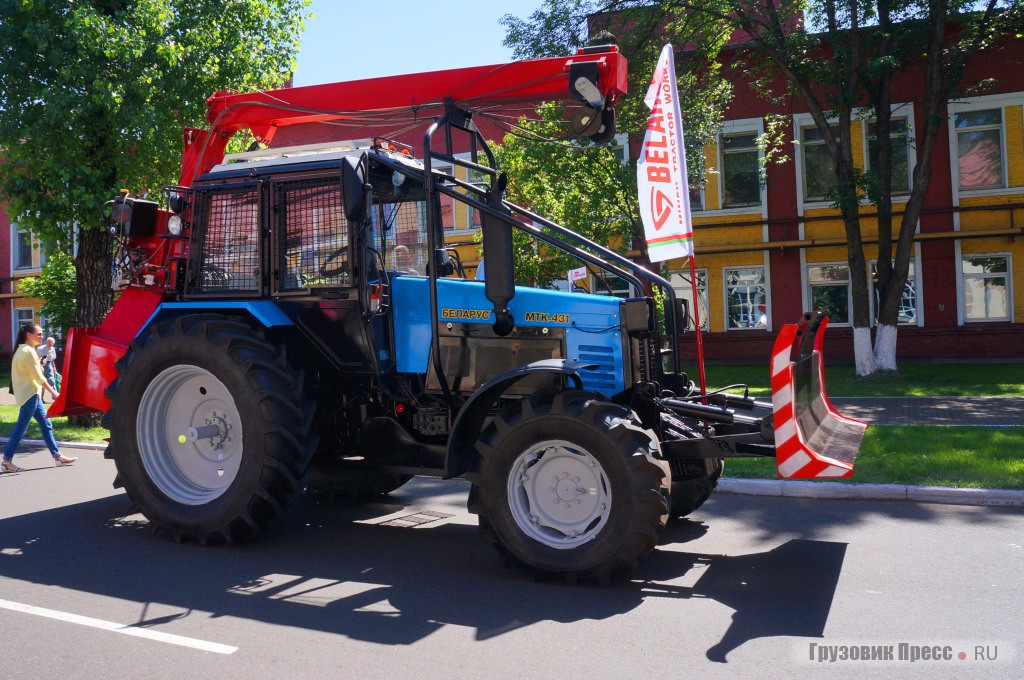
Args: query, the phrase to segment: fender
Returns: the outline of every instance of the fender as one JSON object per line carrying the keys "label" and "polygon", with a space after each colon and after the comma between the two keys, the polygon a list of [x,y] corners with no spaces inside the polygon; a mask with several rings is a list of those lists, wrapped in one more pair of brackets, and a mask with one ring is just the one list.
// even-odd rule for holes
{"label": "fender", "polygon": [[62,374],[64,383],[60,395],[49,408],[48,417],[54,417],[106,412],[111,405],[104,391],[117,376],[116,363],[127,351],[134,339],[153,323],[184,314],[206,312],[247,314],[267,328],[292,323],[273,301],[265,300],[240,301],[178,302],[165,301],[164,293],[134,286],[125,290],[100,327],[82,327],[69,329]]}
{"label": "fender", "polygon": [[511,385],[525,377],[541,373],[552,373],[569,377],[576,389],[583,389],[583,382],[577,371],[596,368],[597,364],[577,360],[545,359],[521,366],[494,377],[486,383],[464,403],[455,420],[449,439],[442,479],[449,479],[463,475],[468,471],[473,455],[473,448],[482,431],[484,422],[488,413],[497,400]]}

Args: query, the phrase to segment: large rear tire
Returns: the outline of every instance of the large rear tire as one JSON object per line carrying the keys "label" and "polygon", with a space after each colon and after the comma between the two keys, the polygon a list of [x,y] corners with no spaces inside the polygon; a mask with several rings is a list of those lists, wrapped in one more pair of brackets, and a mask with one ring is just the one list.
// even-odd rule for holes
{"label": "large rear tire", "polygon": [[481,529],[510,564],[520,563],[539,573],[558,574],[570,581],[592,579],[605,583],[633,572],[639,559],[650,553],[656,545],[668,510],[666,472],[656,458],[660,450],[656,439],[640,425],[630,410],[603,400],[600,394],[578,391],[537,395],[510,406],[487,427],[478,444],[478,469],[468,475],[472,484],[469,509],[479,515]]}
{"label": "large rear tire", "polygon": [[312,430],[313,406],[302,398],[302,373],[289,367],[284,354],[264,338],[263,331],[235,318],[213,315],[189,315],[158,325],[140,336],[117,365],[121,375],[109,386],[111,449],[121,482],[138,508],[158,528],[178,539],[233,542],[257,537],[283,514],[301,490],[303,475],[317,444]]}

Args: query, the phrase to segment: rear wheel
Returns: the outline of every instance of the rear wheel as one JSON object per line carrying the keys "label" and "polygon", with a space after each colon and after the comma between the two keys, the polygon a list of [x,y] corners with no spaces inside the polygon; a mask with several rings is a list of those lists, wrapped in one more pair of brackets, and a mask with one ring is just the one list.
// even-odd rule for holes
{"label": "rear wheel", "polygon": [[560,574],[571,580],[582,578],[605,582],[633,571],[639,559],[654,550],[668,510],[665,471],[656,459],[658,444],[627,409],[604,401],[600,394],[578,391],[533,396],[509,407],[486,429],[478,445],[478,470],[468,475],[473,483],[470,510],[479,514],[481,528],[503,556],[543,573]]}
{"label": "rear wheel", "polygon": [[118,364],[120,376],[109,388],[111,447],[120,479],[133,501],[153,524],[180,539],[236,541],[257,536],[282,515],[302,489],[301,479],[317,443],[311,429],[313,406],[303,406],[301,373],[290,368],[283,355],[263,337],[262,331],[236,319],[212,315],[185,316],[151,329],[136,342]]}

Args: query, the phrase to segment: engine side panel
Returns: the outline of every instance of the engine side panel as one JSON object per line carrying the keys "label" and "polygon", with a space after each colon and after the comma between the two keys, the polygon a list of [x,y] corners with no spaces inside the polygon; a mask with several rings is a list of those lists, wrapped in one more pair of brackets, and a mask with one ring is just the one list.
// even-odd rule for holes
{"label": "engine side panel", "polygon": [[[533,350],[524,350],[522,364],[540,358],[563,358],[595,364],[596,368],[580,371],[585,387],[611,396],[625,388],[622,368],[625,364],[619,298],[518,287],[510,306],[517,327],[525,338],[538,338],[535,348],[539,352],[546,352],[544,328],[552,340],[564,336],[565,357],[556,357],[548,353],[543,357],[535,356]],[[423,277],[399,276],[392,279],[392,299],[397,372],[423,374],[428,373],[431,332],[429,320],[429,281]],[[486,299],[483,282],[443,279],[438,281],[438,321],[442,328],[477,325],[489,327],[492,322],[492,304]],[[477,384],[493,376],[474,374]]]}

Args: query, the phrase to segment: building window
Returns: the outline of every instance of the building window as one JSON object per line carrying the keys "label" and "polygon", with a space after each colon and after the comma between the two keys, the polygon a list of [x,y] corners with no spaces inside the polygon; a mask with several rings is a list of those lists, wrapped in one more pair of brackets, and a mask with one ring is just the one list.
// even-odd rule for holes
{"label": "building window", "polygon": [[691,212],[700,212],[704,210],[703,188],[698,184],[691,184],[689,188],[689,194],[690,208]]}
{"label": "building window", "polygon": [[25,270],[34,268],[32,255],[33,251],[33,242],[30,232],[23,230],[16,230],[12,229],[12,236],[14,240],[12,251],[12,265],[14,270]]}
{"label": "building window", "polygon": [[629,165],[629,137],[628,133],[619,133],[614,136],[611,144],[610,149],[618,161],[624,165]]}
{"label": "building window", "polygon": [[809,296],[812,310],[823,310],[833,325],[849,324],[851,316],[850,305],[850,281],[848,264],[839,263],[807,265],[807,278],[809,289]]}
{"label": "building window", "polygon": [[[918,299],[916,282],[915,263],[909,261],[908,276],[900,301],[897,316],[897,324],[902,325],[916,325],[918,317],[917,304]],[[878,287],[877,262],[871,262],[872,282],[873,318],[877,325],[881,301]]]}
{"label": "building window", "polygon": [[[891,151],[890,155],[891,165],[891,175],[890,192],[895,195],[908,194],[911,188],[909,166],[909,135],[908,122],[906,118],[890,120],[890,129]],[[868,125],[868,136],[869,152],[873,159],[877,143],[876,130],[876,123],[872,120]]]}
{"label": "building window", "polygon": [[15,308],[12,320],[12,330],[11,343],[13,348],[20,328],[25,324],[35,322],[34,309],[30,308]]}
{"label": "building window", "polygon": [[727,330],[751,328],[767,328],[766,272],[764,267],[751,267],[747,268],[724,269],[727,316]]}
{"label": "building window", "polygon": [[630,298],[632,294],[630,283],[618,277],[603,273],[591,275],[590,289],[592,293],[600,295],[609,295],[620,298]]}
{"label": "building window", "polygon": [[[824,201],[833,191],[837,182],[831,157],[819,130],[815,127],[809,127],[801,129],[801,151],[803,160],[804,188],[804,201]],[[832,127],[833,134],[839,136],[838,127]]]}
{"label": "building window", "polygon": [[754,132],[721,137],[723,192],[723,208],[730,208],[759,205],[761,200],[760,182],[758,168],[758,149],[756,144],[757,136]]}
{"label": "building window", "polygon": [[678,297],[686,301],[690,316],[690,320],[683,330],[690,330],[694,328],[693,318],[695,311],[698,313],[702,329],[706,331],[709,329],[709,319],[707,273],[707,269],[696,269],[697,289],[699,301],[699,306],[695,307],[693,297],[693,289],[691,275],[689,270],[677,270],[668,272],[668,279]]}
{"label": "building window", "polygon": [[960,190],[972,190],[1004,187],[1004,166],[1002,142],[1002,114],[1000,109],[988,109],[955,114],[955,123],[957,142],[959,185]]}
{"label": "building window", "polygon": [[1009,275],[1010,265],[1008,256],[998,255],[975,256],[971,255],[962,257],[963,298],[964,318],[966,322],[989,321],[1006,321],[1010,319],[1010,311],[1012,307]]}

